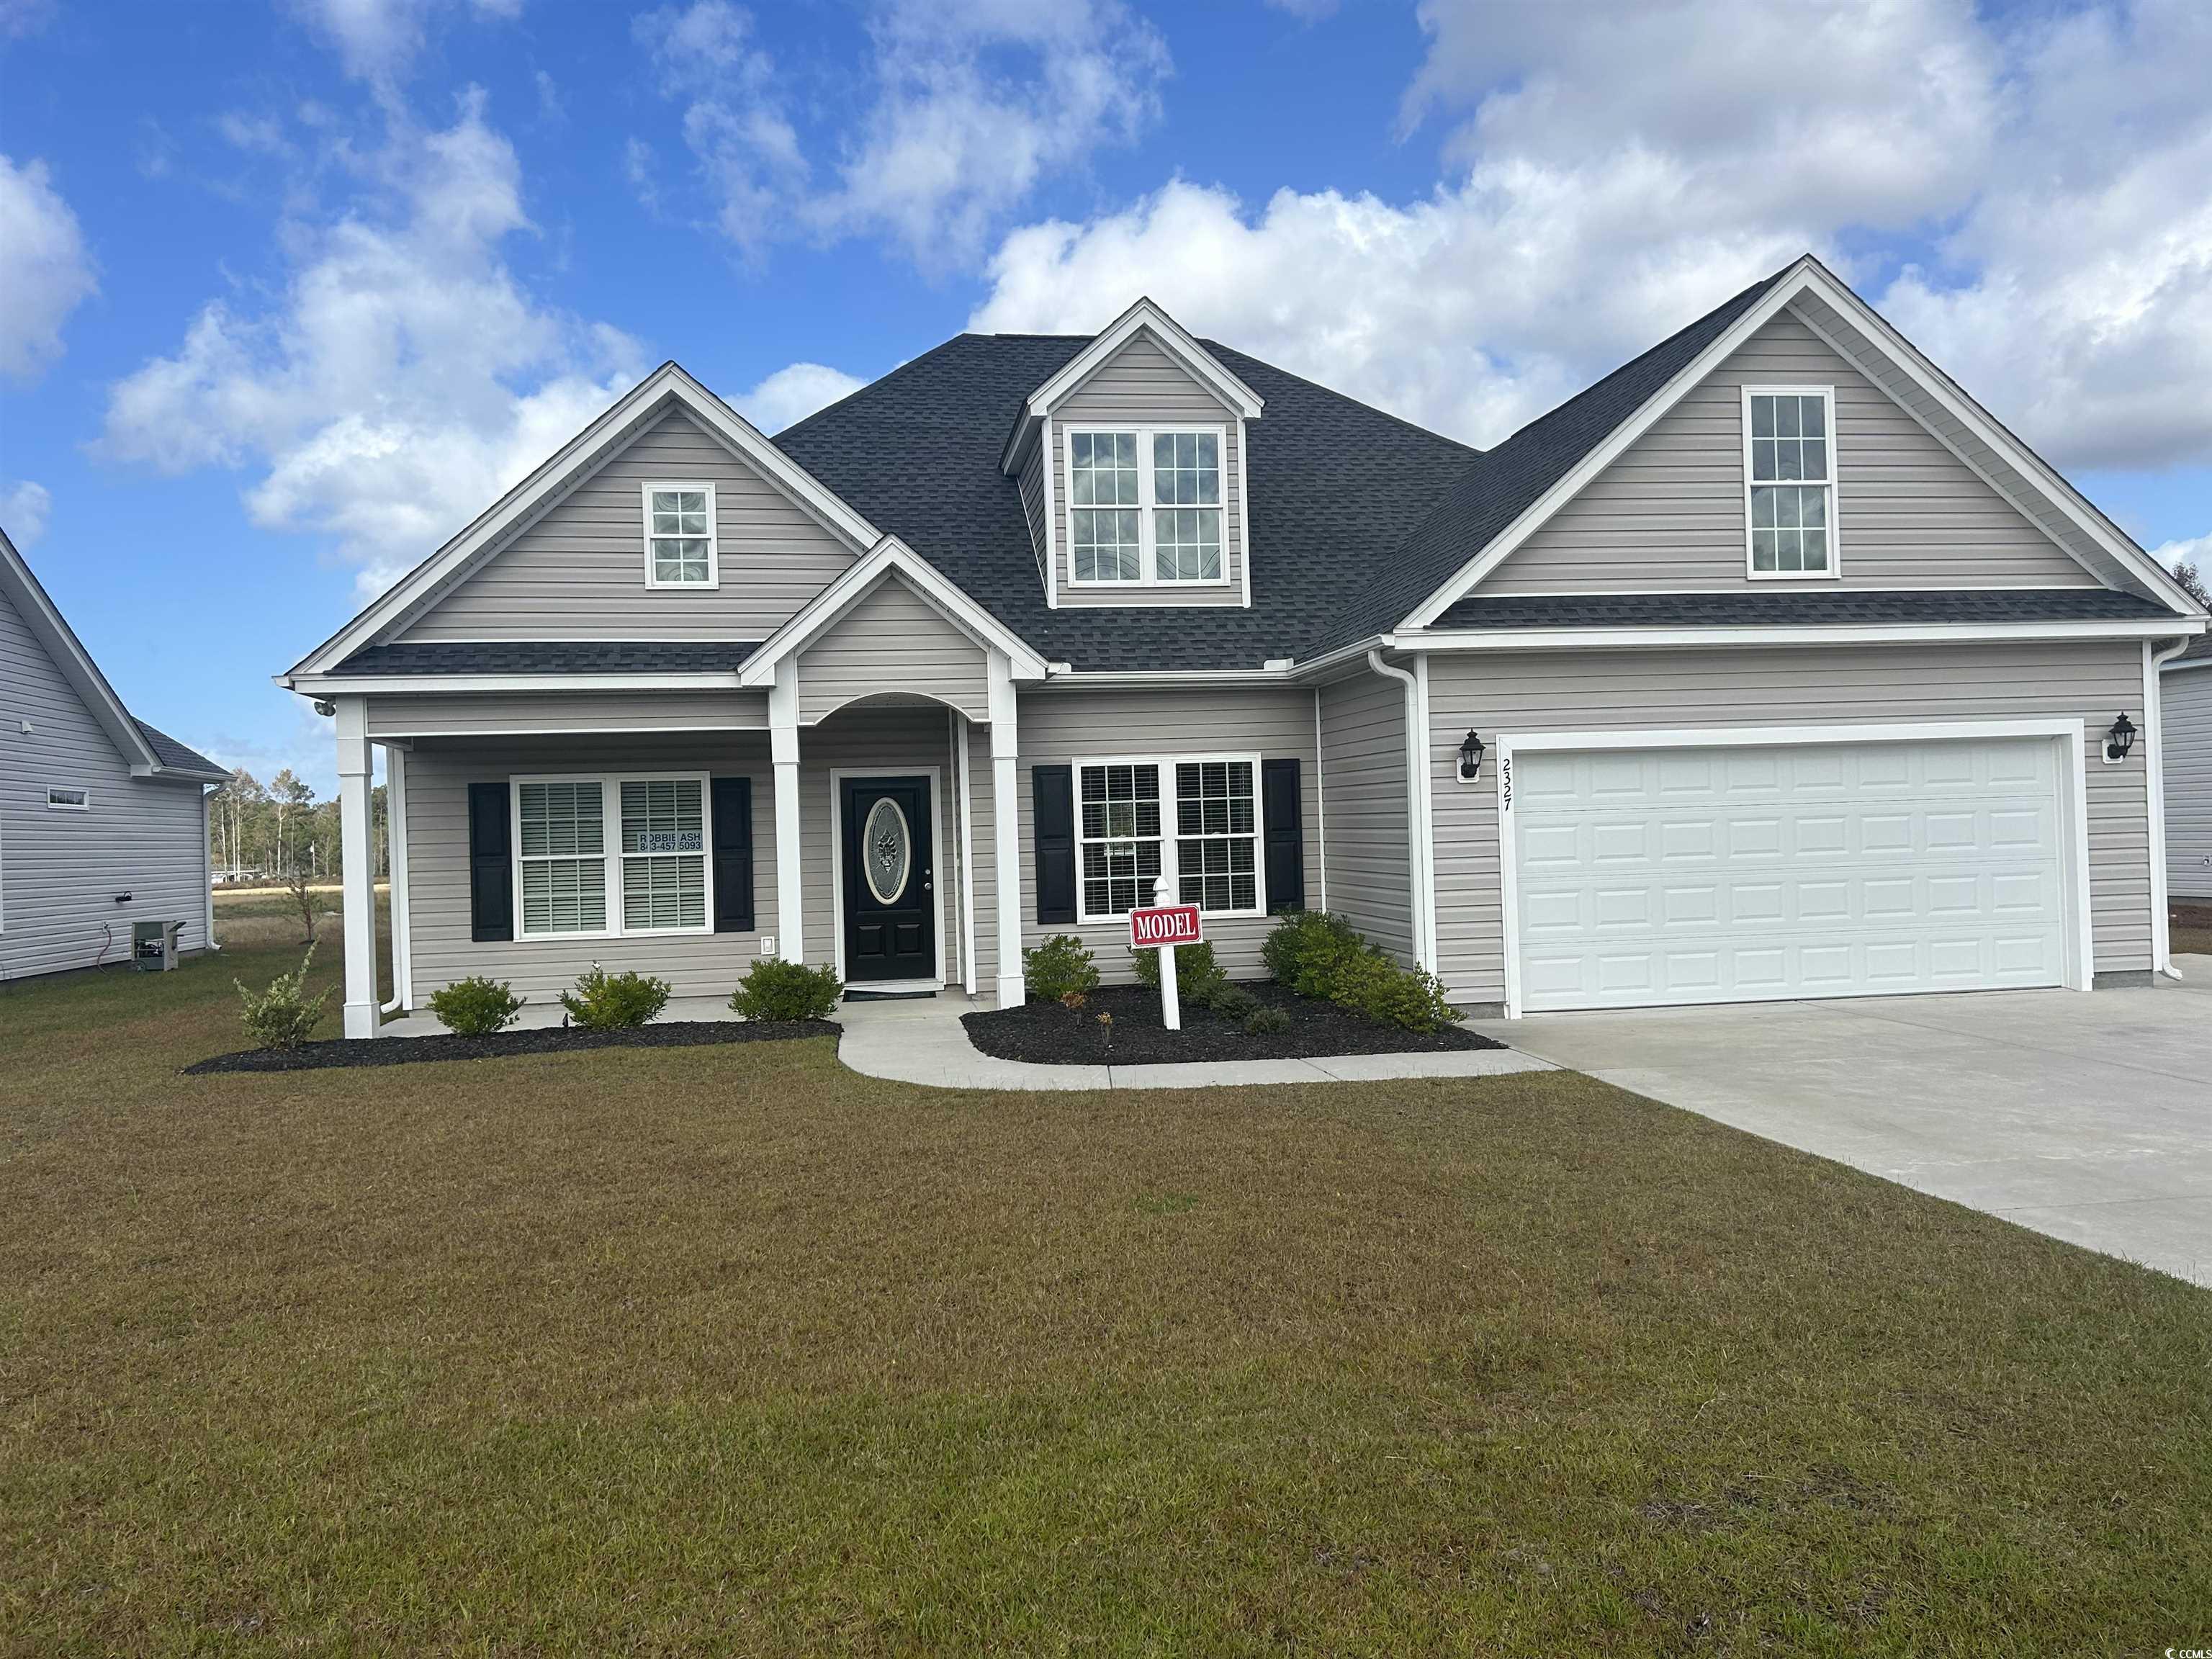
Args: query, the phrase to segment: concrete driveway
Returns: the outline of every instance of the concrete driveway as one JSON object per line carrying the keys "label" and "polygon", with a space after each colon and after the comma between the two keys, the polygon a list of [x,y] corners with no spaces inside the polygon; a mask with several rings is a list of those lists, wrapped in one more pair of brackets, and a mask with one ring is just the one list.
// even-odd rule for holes
{"label": "concrete driveway", "polygon": [[1546,1015],[1475,1024],[1525,1052],[1748,1131],[2068,1240],[2212,1286],[2212,956],[2178,958],[2186,980],[2150,988],[2081,994],[2044,991]]}

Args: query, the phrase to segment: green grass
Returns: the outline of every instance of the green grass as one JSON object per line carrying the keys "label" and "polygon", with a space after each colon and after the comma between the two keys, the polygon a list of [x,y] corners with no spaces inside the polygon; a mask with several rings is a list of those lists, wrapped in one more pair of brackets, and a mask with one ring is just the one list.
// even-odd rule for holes
{"label": "green grass", "polygon": [[2212,1637],[2212,1296],[1569,1075],[1140,1096],[1003,1096],[905,1089],[843,1072],[827,1042],[568,1055],[289,1076],[179,1078],[179,1065],[238,1043],[231,972],[264,981],[297,956],[275,943],[166,976],[84,976],[0,993],[0,1652],[80,1652],[1946,1653],[2149,1652]]}

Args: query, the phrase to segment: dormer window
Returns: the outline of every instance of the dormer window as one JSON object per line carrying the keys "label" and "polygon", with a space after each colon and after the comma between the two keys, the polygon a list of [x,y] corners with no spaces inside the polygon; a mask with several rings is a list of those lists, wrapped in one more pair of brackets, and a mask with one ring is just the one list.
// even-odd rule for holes
{"label": "dormer window", "polygon": [[714,588],[718,584],[714,486],[710,483],[647,483],[643,488],[644,532],[647,586]]}
{"label": "dormer window", "polygon": [[1071,430],[1066,434],[1073,578],[1077,586],[1225,582],[1222,460],[1224,441],[1222,428],[1145,428],[1119,430]]}
{"label": "dormer window", "polygon": [[1754,578],[1836,575],[1837,566],[1832,388],[1826,387],[1747,387],[1743,393],[1749,574]]}

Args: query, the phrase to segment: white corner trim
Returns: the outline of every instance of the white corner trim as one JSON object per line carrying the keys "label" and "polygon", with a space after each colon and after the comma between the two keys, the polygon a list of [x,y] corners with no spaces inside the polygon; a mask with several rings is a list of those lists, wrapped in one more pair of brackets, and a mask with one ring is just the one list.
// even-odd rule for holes
{"label": "white corner trim", "polygon": [[2154,972],[2179,979],[2172,957],[2164,782],[2162,676],[2166,664],[2190,647],[2185,638],[2161,649],[2147,639],[2143,644],[2144,739],[2151,882],[2151,930]]}
{"label": "white corner trim", "polygon": [[1328,909],[1328,896],[1325,760],[1325,749],[1322,729],[1322,689],[1317,684],[1312,689],[1315,744],[1316,823],[1320,909],[1325,912]]}
{"label": "white corner trim", "polygon": [[1046,537],[1046,580],[1048,609],[1059,609],[1059,588],[1058,575],[1060,540],[1056,499],[1054,432],[1055,422],[1047,416],[1039,428],[1040,464],[1042,476]]}
{"label": "white corner trim", "polygon": [[1418,966],[1435,971],[1431,950],[1433,898],[1428,886],[1434,858],[1426,829],[1426,763],[1428,744],[1425,732],[1419,728],[1423,713],[1420,683],[1417,673],[1384,662],[1379,650],[1370,650],[1366,657],[1368,665],[1376,674],[1401,682],[1402,696],[1408,840],[1409,929]]}
{"label": "white corner trim", "polygon": [[1241,416],[1237,424],[1237,456],[1236,481],[1238,503],[1238,538],[1242,565],[1242,606],[1249,610],[1252,604],[1252,569],[1249,532],[1251,503],[1248,483],[1246,462],[1249,435],[1245,421]]}

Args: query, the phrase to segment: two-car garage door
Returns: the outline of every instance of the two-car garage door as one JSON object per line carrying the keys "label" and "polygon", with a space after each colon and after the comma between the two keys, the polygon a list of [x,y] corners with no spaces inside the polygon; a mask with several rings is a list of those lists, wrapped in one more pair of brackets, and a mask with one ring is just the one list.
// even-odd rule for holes
{"label": "two-car garage door", "polygon": [[2061,744],[2042,736],[1934,740],[1523,750],[1511,761],[1512,921],[1509,928],[1521,1012],[2059,985],[2066,981],[2069,902]]}

